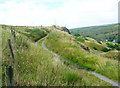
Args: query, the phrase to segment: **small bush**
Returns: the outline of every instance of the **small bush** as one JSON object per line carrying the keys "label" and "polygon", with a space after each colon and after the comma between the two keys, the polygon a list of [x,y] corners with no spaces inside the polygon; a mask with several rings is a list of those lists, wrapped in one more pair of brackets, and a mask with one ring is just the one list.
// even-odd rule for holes
{"label": "small bush", "polygon": [[95,47],[92,48],[95,50],[97,50],[97,48]]}
{"label": "small bush", "polygon": [[100,44],[102,44],[100,40],[99,42],[98,40],[96,41]]}
{"label": "small bush", "polygon": [[103,52],[107,52],[111,50],[111,49],[105,47],[105,48],[102,49]]}

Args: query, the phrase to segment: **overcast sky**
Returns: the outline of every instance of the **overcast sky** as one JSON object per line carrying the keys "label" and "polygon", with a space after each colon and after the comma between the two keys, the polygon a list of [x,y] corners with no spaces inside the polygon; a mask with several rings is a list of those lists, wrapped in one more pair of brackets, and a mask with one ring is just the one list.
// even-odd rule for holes
{"label": "overcast sky", "polygon": [[120,0],[0,0],[0,24],[15,25],[40,25],[47,26],[54,25],[55,23],[60,26],[65,26],[69,28],[83,27],[88,26],[99,25],[106,24],[117,23],[118,21],[118,1]]}

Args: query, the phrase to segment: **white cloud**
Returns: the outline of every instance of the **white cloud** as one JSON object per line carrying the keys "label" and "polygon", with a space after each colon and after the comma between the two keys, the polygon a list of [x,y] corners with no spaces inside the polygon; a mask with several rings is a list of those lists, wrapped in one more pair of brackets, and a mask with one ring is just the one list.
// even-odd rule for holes
{"label": "white cloud", "polygon": [[[90,25],[103,24],[108,23],[117,22],[117,18],[118,20],[117,15],[118,12],[117,7],[117,0],[115,3],[115,0],[114,1],[113,3],[113,0],[100,0],[102,1],[93,0],[86,2],[82,2],[80,3],[79,1],[75,1],[71,0],[71,1],[66,3],[62,8],[59,9],[62,9],[58,11],[60,11],[60,13],[64,14],[64,17],[63,19],[66,19],[67,23],[66,21],[67,24],[65,24],[69,27],[73,27],[84,26]],[[61,19],[63,16],[61,17],[59,18]]]}
{"label": "white cloud", "polygon": [[91,25],[95,25],[111,23],[117,22],[118,6],[117,8],[118,0],[83,0],[85,1],[77,0],[54,0],[54,2],[63,2],[63,4],[57,8],[51,9],[53,10],[48,9],[49,5],[44,3],[49,2],[53,2],[53,0],[21,0],[20,3],[19,3],[14,0],[15,1],[11,0],[0,4],[0,24],[20,25],[53,25],[54,23],[55,18],[56,20],[58,25],[67,26],[68,28],[77,27],[87,26]]}

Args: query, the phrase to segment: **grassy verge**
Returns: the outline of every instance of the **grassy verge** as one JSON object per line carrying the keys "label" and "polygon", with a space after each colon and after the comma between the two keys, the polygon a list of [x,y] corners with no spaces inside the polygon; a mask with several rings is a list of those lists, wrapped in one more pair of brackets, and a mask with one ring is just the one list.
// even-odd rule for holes
{"label": "grassy verge", "polygon": [[93,70],[105,76],[106,76],[111,79],[118,81],[118,63],[119,62],[115,61],[105,58],[100,57],[91,53],[86,52],[82,49],[81,48],[78,44],[77,45],[75,41],[74,43],[74,40],[72,36],[67,34],[68,33],[60,32],[57,31],[52,33],[48,36],[46,43],[46,46],[51,50],[66,58],[75,63],[90,70]]}

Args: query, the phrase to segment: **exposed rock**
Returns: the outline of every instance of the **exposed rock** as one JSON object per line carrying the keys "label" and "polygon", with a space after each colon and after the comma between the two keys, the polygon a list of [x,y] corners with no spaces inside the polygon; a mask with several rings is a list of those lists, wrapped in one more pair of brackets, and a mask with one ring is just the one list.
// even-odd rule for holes
{"label": "exposed rock", "polygon": [[69,30],[65,27],[61,27],[63,31],[68,32],[70,34],[71,34]]}

